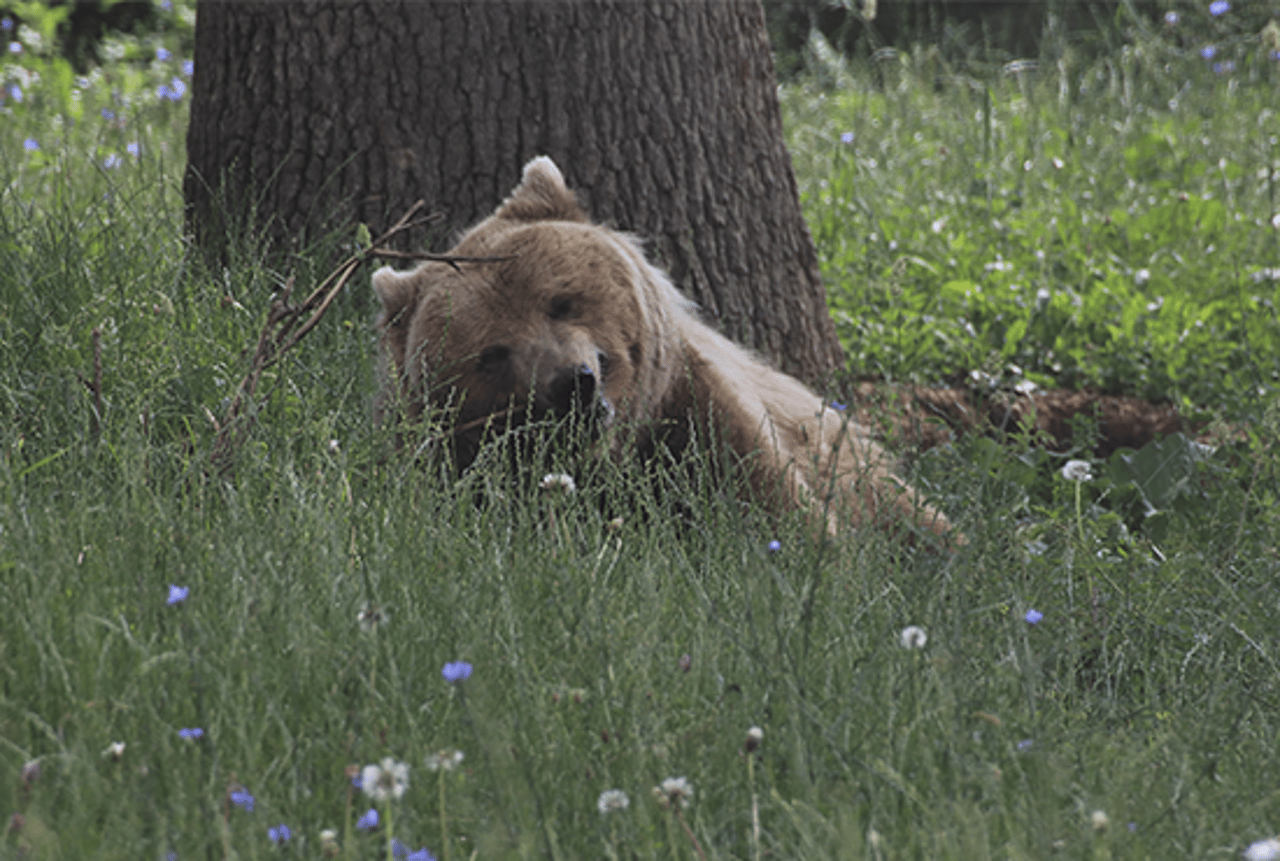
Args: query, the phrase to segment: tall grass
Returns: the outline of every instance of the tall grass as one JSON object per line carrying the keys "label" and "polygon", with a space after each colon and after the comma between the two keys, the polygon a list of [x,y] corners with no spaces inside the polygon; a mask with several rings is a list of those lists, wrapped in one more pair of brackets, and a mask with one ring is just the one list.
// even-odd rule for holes
{"label": "tall grass", "polygon": [[[52,140],[54,102],[4,125],[0,212],[0,748],[0,858],[372,858],[427,848],[438,858],[1121,858],[1226,857],[1277,831],[1277,528],[1271,284],[1247,276],[1269,260],[1257,129],[1271,71],[1210,78],[1196,63],[1134,77],[1126,105],[1115,99],[1138,60],[1128,54],[1069,71],[1064,101],[1053,73],[938,85],[925,58],[908,58],[890,87],[857,70],[835,90],[792,89],[784,95],[801,184],[855,367],[899,379],[1021,364],[1032,380],[1115,384],[1217,409],[1236,424],[1211,453],[1179,440],[1092,466],[1092,479],[1073,483],[1032,440],[968,438],[919,458],[912,471],[970,537],[954,556],[912,547],[903,536],[859,530],[834,543],[739,503],[714,477],[722,464],[579,464],[551,447],[536,470],[515,471],[499,452],[462,477],[396,454],[372,423],[371,297],[354,286],[303,346],[264,381],[255,425],[229,474],[209,468],[215,425],[243,370],[274,287],[315,276],[305,255],[276,272],[242,239],[225,268],[211,269],[185,245],[178,188],[182,103],[140,96],[124,126],[99,127],[96,103]],[[380,801],[352,785],[353,769],[390,758],[410,768],[404,796]],[[1130,229],[1185,191],[1191,205],[1223,204],[1222,222]],[[1158,289],[1165,306],[1137,316],[1149,339],[1126,354],[1121,311]],[[1043,289],[1066,322],[1061,336],[1009,298]],[[1178,354],[1161,317],[1170,306],[1205,322],[1185,324],[1195,352]],[[1228,165],[1160,188],[1168,166],[1206,163],[1215,153]],[[1156,179],[1125,181],[1151,134]],[[542,472],[565,469],[579,479],[573,493],[542,490]],[[652,793],[669,776],[693,786],[685,807]],[[1184,73],[1197,81],[1170,116],[1163,89]],[[94,330],[102,343],[100,415],[92,394]],[[599,812],[601,792],[625,790],[628,806]],[[443,666],[461,660],[473,666],[466,680],[447,681]],[[743,749],[750,726],[764,730],[758,750]],[[1027,331],[1005,355],[1018,312]]]}

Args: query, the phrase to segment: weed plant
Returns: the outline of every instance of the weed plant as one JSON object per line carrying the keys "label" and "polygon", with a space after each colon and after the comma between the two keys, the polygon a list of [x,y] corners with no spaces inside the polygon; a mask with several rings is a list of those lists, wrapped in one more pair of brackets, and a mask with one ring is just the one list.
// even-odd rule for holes
{"label": "weed plant", "polygon": [[[1275,262],[1262,168],[1272,67],[1250,60],[1219,76],[1192,57],[1144,60],[1175,43],[1166,35],[1067,75],[1061,101],[1052,65],[978,84],[924,75],[928,55],[908,57],[892,87],[857,69],[835,90],[784,94],[801,181],[854,367],[900,380],[1019,365],[1028,379],[1112,386],[1218,410],[1236,424],[1208,446],[1175,437],[1102,463],[1079,451],[1068,465],[1024,439],[968,438],[919,458],[911,477],[953,515],[969,539],[956,553],[935,552],[901,534],[859,530],[834,542],[737,502],[719,464],[580,463],[549,444],[536,470],[513,470],[500,449],[457,477],[425,446],[394,455],[389,432],[372,427],[372,300],[362,286],[339,298],[326,321],[262,382],[253,428],[228,473],[210,468],[215,424],[243,371],[275,288],[316,280],[305,251],[279,272],[240,235],[224,268],[210,269],[184,243],[179,190],[184,114],[179,3],[172,32],[136,42],[64,100],[49,55],[11,54],[38,71],[0,123],[0,834],[2,858],[939,858],[1226,858],[1277,832],[1278,663],[1277,526],[1274,282],[1250,274]],[[1191,344],[1170,336],[1174,308]]]}

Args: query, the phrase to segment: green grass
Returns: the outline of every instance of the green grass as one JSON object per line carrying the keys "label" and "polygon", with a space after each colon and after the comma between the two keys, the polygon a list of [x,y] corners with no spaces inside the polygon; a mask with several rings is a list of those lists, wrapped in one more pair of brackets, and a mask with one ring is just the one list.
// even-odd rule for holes
{"label": "green grass", "polygon": [[[51,72],[0,123],[0,816],[0,858],[322,858],[324,828],[340,858],[385,858],[390,836],[442,858],[697,858],[692,835],[707,858],[1229,858],[1278,829],[1275,766],[1280,737],[1276,371],[1275,284],[1249,275],[1277,263],[1266,159],[1275,68],[1256,63],[1217,77],[1193,54],[1156,67],[1132,54],[1068,68],[1066,101],[1051,70],[1030,81],[992,77],[984,90],[934,77],[926,60],[910,57],[887,89],[860,70],[835,90],[793,87],[783,94],[799,177],[854,372],[927,382],[969,371],[1165,397],[1234,422],[1211,454],[1178,437],[1092,465],[1094,479],[1076,485],[1030,440],[971,437],[919,457],[910,472],[959,523],[971,542],[953,556],[912,549],[902,537],[861,530],[834,544],[732,501],[705,462],[686,469],[545,461],[578,474],[579,491],[553,497],[497,456],[460,479],[389,453],[388,435],[371,427],[372,302],[362,278],[291,357],[264,379],[256,422],[229,475],[209,469],[215,430],[276,288],[293,272],[304,285],[321,275],[304,255],[275,272],[241,239],[226,269],[210,270],[184,242],[179,190],[185,106],[153,92],[182,68],[152,59],[155,47],[181,45],[179,28],[103,73],[121,92],[87,81],[77,122],[64,113]],[[352,787],[346,770],[387,758],[408,763],[410,785],[372,834],[354,825],[375,802]],[[672,776],[687,776],[695,794],[678,819],[651,791]],[[101,337],[103,407],[96,434],[91,394],[93,331]],[[430,772],[425,758],[443,750],[464,752],[457,770]],[[597,797],[615,787],[629,794],[628,808],[600,815]],[[475,667],[467,681],[447,683],[441,667],[461,659]],[[743,746],[749,726],[765,731],[750,771]],[[910,624],[928,632],[919,650],[899,642]],[[357,619],[371,605],[385,616],[373,631]],[[267,829],[286,823],[293,836],[273,846]],[[230,799],[242,788],[255,798],[251,812]],[[169,606],[170,584],[191,592]]]}

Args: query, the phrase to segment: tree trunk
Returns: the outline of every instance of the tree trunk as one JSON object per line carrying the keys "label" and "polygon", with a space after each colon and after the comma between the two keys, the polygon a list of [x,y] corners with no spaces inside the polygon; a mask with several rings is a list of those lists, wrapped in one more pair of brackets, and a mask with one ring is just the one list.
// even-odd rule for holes
{"label": "tree trunk", "polygon": [[[728,335],[770,356],[783,370],[812,381],[842,363],[783,135],[763,12],[759,2],[608,2],[369,2],[201,2],[198,7],[194,80],[185,193],[192,226],[202,240],[225,236],[225,219],[244,218],[248,199],[270,237],[302,247],[321,230],[358,220],[376,232],[421,197],[458,229],[488,214],[516,185],[522,165],[535,154],[551,155],[595,219],[646,238],[650,254]],[[443,246],[450,232],[440,230],[434,241]]]}

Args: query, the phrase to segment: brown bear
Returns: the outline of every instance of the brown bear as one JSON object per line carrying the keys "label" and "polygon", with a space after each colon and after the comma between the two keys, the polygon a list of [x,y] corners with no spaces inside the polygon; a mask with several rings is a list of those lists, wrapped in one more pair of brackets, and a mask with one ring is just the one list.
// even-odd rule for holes
{"label": "brown bear", "polygon": [[806,509],[836,535],[844,524],[908,522],[943,536],[950,529],[947,519],[891,475],[889,458],[862,428],[795,379],[776,371],[703,323],[662,272],[647,262],[637,239],[590,222],[550,158],[536,157],[525,166],[521,183],[493,214],[464,234],[450,255],[489,261],[455,264],[432,261],[404,273],[381,267],[372,277],[383,308],[377,324],[385,367],[383,403],[398,402],[409,420],[419,417],[426,405],[455,413],[455,455],[463,468],[475,457],[486,431],[573,411],[602,428],[611,453],[650,455],[661,445],[678,455],[692,445],[728,445],[747,468],[753,495],[774,507]]}

